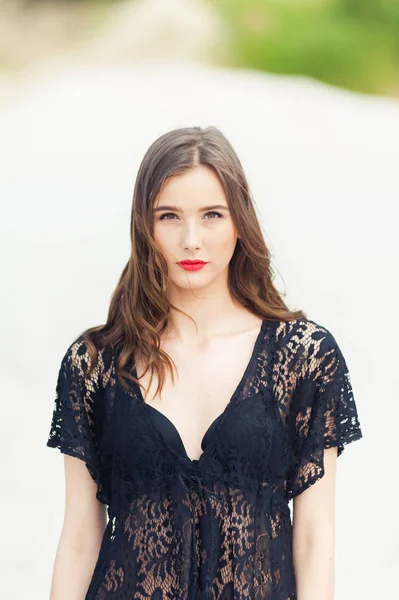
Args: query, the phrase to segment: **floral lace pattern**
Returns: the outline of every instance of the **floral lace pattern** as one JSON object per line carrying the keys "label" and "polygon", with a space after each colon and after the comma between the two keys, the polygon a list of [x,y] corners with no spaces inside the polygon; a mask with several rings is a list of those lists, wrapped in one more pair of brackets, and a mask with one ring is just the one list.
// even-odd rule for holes
{"label": "floral lace pattern", "polygon": [[90,360],[82,336],[71,344],[62,360],[58,377],[53,415],[47,445],[84,461],[97,487],[97,499],[107,505],[109,518],[92,578],[85,600],[245,600],[296,600],[296,588],[292,554],[292,527],[289,501],[324,476],[323,453],[325,448],[337,447],[338,457],[347,444],[362,437],[348,369],[338,343],[327,329],[306,318],[289,322],[263,322],[249,362],[239,385],[209,434],[205,449],[199,460],[192,460],[173,451],[153,423],[135,384],[126,391],[117,380],[115,371],[116,355],[108,349],[100,349],[98,363],[90,377],[86,376]]}

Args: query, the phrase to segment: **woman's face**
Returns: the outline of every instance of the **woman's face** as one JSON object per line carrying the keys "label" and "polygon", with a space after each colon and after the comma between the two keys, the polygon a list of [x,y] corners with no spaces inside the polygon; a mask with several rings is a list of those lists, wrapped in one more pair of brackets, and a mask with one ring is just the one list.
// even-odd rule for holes
{"label": "woman's face", "polygon": [[[154,236],[156,244],[167,262],[169,271],[169,282],[178,287],[190,289],[204,287],[215,281],[221,274],[225,275],[236,245],[237,230],[233,222],[223,188],[217,176],[211,168],[201,165],[170,178],[157,198],[154,207]],[[195,271],[183,269],[178,263],[185,260],[200,260],[208,263],[202,268]]]}

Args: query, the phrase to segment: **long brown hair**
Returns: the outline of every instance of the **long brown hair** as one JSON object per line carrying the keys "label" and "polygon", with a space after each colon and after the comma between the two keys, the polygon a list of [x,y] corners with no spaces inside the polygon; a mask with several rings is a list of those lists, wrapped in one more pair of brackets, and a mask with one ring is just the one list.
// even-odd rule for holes
{"label": "long brown hair", "polygon": [[274,273],[271,263],[271,255],[265,243],[254,207],[249,186],[239,159],[230,143],[218,128],[211,126],[204,128],[196,126],[176,129],[166,132],[153,142],[145,154],[138,171],[134,189],[130,222],[131,240],[131,252],[111,299],[106,324],[86,329],[83,335],[90,358],[89,375],[97,364],[99,347],[110,347],[117,352],[116,374],[122,385],[128,387],[123,377],[144,386],[124,367],[128,364],[134,365],[134,352],[138,353],[143,361],[145,373],[150,369],[150,385],[155,372],[158,380],[156,395],[161,393],[164,385],[166,369],[168,368],[174,383],[173,369],[176,365],[169,355],[160,348],[160,336],[167,330],[168,315],[171,308],[186,314],[168,301],[166,294],[168,275],[167,263],[155,244],[153,234],[153,206],[167,179],[198,165],[206,165],[214,170],[223,186],[231,213],[239,235],[233,255],[229,264],[228,283],[232,297],[254,314],[270,321],[287,321],[307,317],[301,310],[290,311],[272,282]]}

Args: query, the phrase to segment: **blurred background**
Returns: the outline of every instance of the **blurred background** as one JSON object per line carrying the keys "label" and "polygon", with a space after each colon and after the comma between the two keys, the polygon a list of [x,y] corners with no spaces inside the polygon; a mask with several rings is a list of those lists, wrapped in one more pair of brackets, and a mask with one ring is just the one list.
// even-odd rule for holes
{"label": "blurred background", "polygon": [[[125,53],[125,57],[177,55],[185,47],[182,42],[189,43],[191,54],[199,55],[211,63],[236,68],[249,68],[269,72],[309,76],[330,84],[361,92],[391,95],[397,97],[399,93],[399,0],[123,0],[0,0],[1,13],[0,32],[0,68],[3,73],[15,72],[49,57],[71,51],[87,49],[95,39],[112,33],[112,55]],[[186,28],[194,32],[194,39],[173,39]],[[144,23],[151,24],[152,33],[141,28]],[[126,28],[126,18],[132,29]],[[192,18],[199,15],[199,23]]]}
{"label": "blurred background", "polygon": [[244,166],[264,235],[272,255],[276,285],[291,308],[299,308],[333,333],[345,356],[350,371],[364,439],[346,449],[339,461],[336,500],[336,600],[391,598],[397,586],[399,520],[392,506],[399,491],[395,474],[398,407],[397,357],[399,286],[398,282],[399,122],[399,4],[398,0],[69,0],[0,0],[0,256],[2,272],[0,370],[2,397],[0,444],[2,476],[0,564],[1,596],[9,600],[48,598],[54,559],[63,519],[64,481],[62,456],[46,447],[60,362],[68,346],[84,329],[105,322],[110,299],[130,252],[130,209],[136,174],[147,147],[161,134],[176,127],[214,124],[230,139]]}

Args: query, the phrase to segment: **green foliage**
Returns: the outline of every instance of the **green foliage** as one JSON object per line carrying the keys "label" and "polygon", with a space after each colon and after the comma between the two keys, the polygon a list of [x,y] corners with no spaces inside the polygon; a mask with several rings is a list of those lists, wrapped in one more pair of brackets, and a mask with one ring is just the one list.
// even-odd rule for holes
{"label": "green foliage", "polygon": [[254,68],[277,73],[306,75],[328,83],[363,92],[390,93],[399,83],[399,5],[397,0],[290,0],[214,0],[214,4],[222,16],[229,34],[229,65]]}

